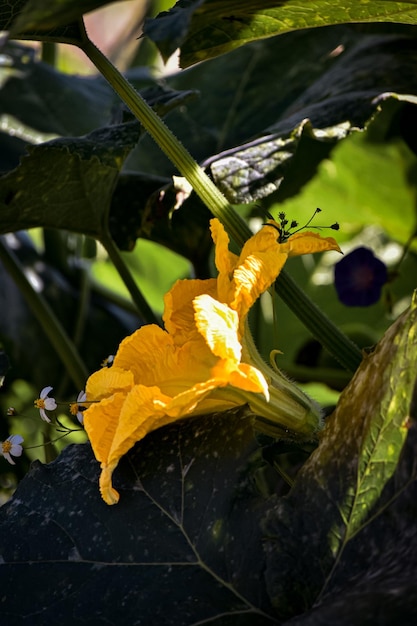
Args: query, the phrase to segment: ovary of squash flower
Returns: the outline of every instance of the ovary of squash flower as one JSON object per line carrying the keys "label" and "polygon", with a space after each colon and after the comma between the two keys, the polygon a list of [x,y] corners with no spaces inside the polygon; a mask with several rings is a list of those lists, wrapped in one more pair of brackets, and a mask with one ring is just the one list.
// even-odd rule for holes
{"label": "ovary of squash flower", "polygon": [[105,503],[115,504],[120,496],[112,485],[112,474],[121,457],[149,432],[188,416],[224,411],[237,406],[248,405],[261,420],[301,434],[305,438],[311,437],[321,424],[320,410],[296,387],[261,361],[245,324],[248,311],[259,296],[272,285],[289,256],[339,248],[334,239],[321,237],[313,232],[297,233],[283,243],[277,242],[276,222],[270,222],[246,242],[239,256],[229,251],[229,239],[221,223],[213,218],[211,228],[215,248],[215,261],[219,274],[217,278],[202,280],[179,280],[165,296],[164,329],[154,325],[145,325],[122,341],[116,354],[111,368],[103,368],[91,375],[86,384],[88,407],[84,414],[84,424],[97,460],[101,463],[100,490]]}

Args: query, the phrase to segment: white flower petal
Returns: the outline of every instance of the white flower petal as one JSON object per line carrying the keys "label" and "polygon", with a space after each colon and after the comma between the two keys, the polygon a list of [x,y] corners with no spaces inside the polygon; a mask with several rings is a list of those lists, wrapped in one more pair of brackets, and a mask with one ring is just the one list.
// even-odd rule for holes
{"label": "white flower petal", "polygon": [[51,422],[50,418],[46,415],[45,411],[42,407],[40,410],[39,408],[41,418],[45,421],[49,423]]}
{"label": "white flower petal", "polygon": [[10,454],[16,457],[20,457],[22,454],[22,450],[23,452],[22,446],[18,444],[14,444],[16,445],[12,445],[12,447],[10,451]]}
{"label": "white flower petal", "polygon": [[45,399],[45,398],[53,388],[52,386],[47,386],[42,389],[40,393],[40,397],[41,399]]}
{"label": "white flower petal", "polygon": [[54,398],[45,398],[44,401],[44,405],[46,410],[53,410],[57,408],[57,404]]}
{"label": "white flower petal", "polygon": [[17,434],[18,435],[13,435],[8,437],[8,442],[9,440],[12,444],[13,445],[21,445],[19,444],[23,443],[24,439],[22,436]]}

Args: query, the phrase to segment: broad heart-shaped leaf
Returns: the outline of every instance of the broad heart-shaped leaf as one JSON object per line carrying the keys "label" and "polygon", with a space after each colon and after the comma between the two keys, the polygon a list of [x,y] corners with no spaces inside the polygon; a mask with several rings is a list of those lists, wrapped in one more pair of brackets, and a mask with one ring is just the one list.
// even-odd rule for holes
{"label": "broad heart-shaped leaf", "polygon": [[76,44],[82,38],[82,28],[76,23],[84,14],[107,4],[112,0],[6,0],[0,8],[0,30],[9,31],[12,38],[23,39],[58,41]]}
{"label": "broad heart-shaped leaf", "polygon": [[78,624],[149,624],[184,626],[203,623],[245,626],[275,624],[263,581],[264,559],[259,521],[264,511],[264,501],[253,489],[249,467],[256,450],[250,421],[239,412],[189,419],[154,432],[137,445],[117,470],[114,480],[122,498],[117,506],[109,507],[100,498],[97,481],[99,468],[88,445],[71,446],[54,462],[46,466],[37,463],[21,483],[13,499],[0,510],[0,578],[3,620],[10,626],[17,626],[28,622],[33,626],[51,623]]}
{"label": "broad heart-shaped leaf", "polygon": [[[125,121],[124,114],[125,107],[108,83],[100,76],[83,76],[63,74],[48,64],[37,60],[30,47],[14,42],[10,42],[2,49],[7,62],[0,70],[0,112],[3,121],[2,130],[14,136],[22,136],[22,126],[26,132],[27,140],[36,143],[41,143],[43,134],[49,135],[44,140],[51,139],[50,135],[67,136],[77,136],[86,134],[100,127]],[[177,92],[155,81],[146,68],[136,68],[129,72],[128,79],[152,107],[161,115],[166,115],[168,111],[196,97],[196,93],[190,90],[183,92]]]}
{"label": "broad heart-shaped leaf", "polygon": [[23,158],[20,165],[0,179],[0,232],[4,233],[37,226],[59,228],[81,233],[100,239],[105,225],[105,220],[115,183],[126,156],[138,139],[140,128],[138,123],[132,122],[116,126],[100,129],[84,137],[59,139],[28,148],[29,154]]}
{"label": "broad heart-shaped leaf", "polygon": [[204,61],[230,51],[250,42],[291,31],[343,23],[378,22],[392,22],[410,24],[417,24],[417,2],[413,0],[397,2],[390,0],[376,0],[364,3],[360,0],[346,0],[342,3],[325,0],[316,0],[313,6],[310,0],[191,0],[180,0],[170,11],[159,14],[156,18],[146,20],[144,34],[152,39],[157,45],[165,61],[177,48],[181,48],[180,63],[184,68],[198,62]]}
{"label": "broad heart-shaped leaf", "polygon": [[[278,502],[275,509],[271,508],[264,529],[269,538],[265,544],[268,556],[267,580],[271,598],[283,618],[301,614],[315,605],[342,604],[347,612],[349,603],[344,601],[344,594],[354,582],[359,593],[361,587],[377,597],[369,609],[377,611],[377,624],[391,624],[380,613],[378,590],[381,583],[391,596],[400,589],[393,581],[403,566],[405,546],[415,534],[415,502],[408,516],[407,505],[416,493],[415,427],[396,474],[396,468],[410,424],[410,412],[417,379],[417,300],[415,296],[411,308],[389,329],[372,354],[367,355],[351,382],[342,395],[335,411],[328,421],[318,448],[303,467],[288,498]],[[366,620],[357,622],[349,611],[350,621],[332,623],[370,623]],[[408,582],[403,578],[398,582],[404,595]],[[417,555],[415,548],[411,557],[415,574]],[[391,556],[385,560],[383,555],[389,547]]]}
{"label": "broad heart-shaped leaf", "polygon": [[42,134],[65,136],[84,135],[99,127],[109,124],[113,116],[116,99],[109,85],[102,78],[73,76],[59,72],[47,63],[36,61],[29,47],[10,42],[2,51],[8,61],[8,67],[2,69],[2,83],[0,91],[0,111],[3,121],[2,132],[6,132],[7,119],[11,134],[19,134],[19,128],[26,127],[28,136],[32,133],[38,144],[42,139]]}
{"label": "broad heart-shaped leaf", "polygon": [[[414,40],[404,35],[404,26],[398,26],[398,33],[387,34],[381,31],[385,26],[375,25],[364,35],[357,26],[336,26],[293,33],[250,44],[219,59],[215,59],[180,73],[169,80],[169,85],[178,90],[193,88],[200,89],[201,98],[171,113],[166,121],[175,134],[180,137],[195,158],[210,168],[213,178],[232,203],[243,203],[263,198],[272,193],[280,200],[295,194],[314,172],[317,165],[352,128],[362,129],[378,108],[377,98],[384,93],[414,93],[417,89],[417,80],[414,69],[417,58],[417,47]],[[172,173],[172,167],[145,135],[128,159],[132,167],[160,175]],[[222,85],[214,90],[213,85]]]}

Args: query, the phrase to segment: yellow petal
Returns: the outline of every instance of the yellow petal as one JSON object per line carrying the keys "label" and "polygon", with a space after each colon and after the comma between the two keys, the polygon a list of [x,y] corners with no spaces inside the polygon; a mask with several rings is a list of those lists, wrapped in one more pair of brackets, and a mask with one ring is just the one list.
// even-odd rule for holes
{"label": "yellow petal", "polygon": [[[217,224],[214,233],[216,234],[216,264],[219,270],[218,283],[218,299],[225,303],[238,312],[240,319],[240,332],[242,332],[244,320],[249,310],[258,297],[271,286],[281,270],[289,254],[282,250],[278,240],[279,234],[275,228],[270,226],[264,226],[261,230],[246,241],[239,257],[230,257],[229,251],[224,250],[229,240]],[[217,248],[220,243],[222,247],[219,252]],[[277,225],[272,219],[271,224]]]}
{"label": "yellow petal", "polygon": [[194,299],[195,319],[196,326],[201,334],[205,339],[208,346],[214,355],[223,359],[230,359],[235,363],[240,361],[241,355],[241,345],[238,339],[237,330],[238,332],[239,318],[237,312],[208,295],[201,295]]}
{"label": "yellow petal", "polygon": [[341,252],[339,246],[334,238],[328,237],[323,238],[320,234],[313,232],[308,231],[297,233],[291,236],[282,246],[286,248],[288,247],[288,255],[292,256],[333,250]]}
{"label": "yellow petal", "polygon": [[259,297],[263,293],[273,284],[285,263],[288,257],[288,255],[279,251],[275,246],[273,249],[248,256],[239,267],[234,271],[233,290],[233,296],[229,303],[232,308],[238,311],[240,320],[240,327],[241,333],[248,311]]}
{"label": "yellow petal", "polygon": [[[172,421],[176,421],[191,414],[194,415],[208,413],[207,406],[204,402],[207,396],[214,390],[218,388],[219,384],[226,384],[214,379],[209,379],[197,384],[171,399],[165,410],[166,410]],[[216,405],[210,405],[213,411],[218,410],[222,410],[221,406],[218,402]]]}
{"label": "yellow petal", "polygon": [[101,474],[99,480],[99,487],[101,495],[104,501],[109,505],[113,505],[118,503],[120,496],[116,489],[113,488],[112,483],[112,475],[117,463],[109,465],[102,463],[101,466]]}
{"label": "yellow petal", "polygon": [[136,385],[125,397],[124,401],[119,414],[117,427],[115,431],[107,462],[112,463],[121,457],[148,433],[161,425],[161,420],[165,415],[165,407],[172,399],[162,393],[158,387],[148,387],[141,385]]}
{"label": "yellow petal", "polygon": [[142,327],[123,340],[114,358],[114,365],[108,370],[110,371],[116,367],[131,371],[134,378],[134,383],[149,386],[158,385],[159,381],[173,376],[173,372],[177,372],[177,350],[172,337],[164,330],[156,325],[150,324]]}
{"label": "yellow petal", "polygon": [[[269,397],[268,383],[260,370],[246,363],[241,363],[237,368],[230,372],[228,381],[231,386],[244,391],[263,394],[268,401]],[[218,373],[216,368],[213,372],[214,375]]]}
{"label": "yellow petal", "polygon": [[268,220],[267,224],[263,226],[260,230],[247,240],[242,248],[239,258],[238,264],[240,264],[248,257],[252,255],[256,255],[261,252],[271,251],[280,252],[280,245],[278,241],[279,233],[276,227],[280,226],[273,220]]}
{"label": "yellow petal", "polygon": [[88,409],[84,411],[84,426],[93,449],[96,459],[102,463],[107,463],[108,461],[115,434],[118,427],[120,414],[126,397],[126,393],[120,392],[99,402],[91,404]]}
{"label": "yellow petal", "polygon": [[238,256],[233,253],[229,250],[229,239],[228,235],[220,221],[216,217],[210,221],[210,227],[213,241],[215,245],[215,265],[220,275],[231,275],[238,262]]}
{"label": "yellow petal", "polygon": [[111,396],[115,392],[130,389],[134,383],[133,373],[115,366],[109,368],[105,367],[92,374],[88,379],[86,385],[86,394],[88,402],[100,400],[103,398]]}
{"label": "yellow petal", "polygon": [[[171,399],[161,394],[159,388],[137,385],[126,395],[112,405],[113,412],[109,416],[109,407],[105,401],[97,405],[96,416],[89,416],[89,428],[88,433],[97,459],[101,461],[102,473],[100,479],[100,489],[103,499],[109,504],[116,504],[119,498],[119,494],[113,487],[111,482],[113,471],[117,466],[121,457],[126,454],[129,450],[149,432],[173,420],[164,414],[164,406]],[[97,426],[95,431],[91,423],[94,419],[95,423],[100,416],[100,406],[103,410],[101,417],[104,422],[111,422],[115,426],[111,433],[111,443],[106,436],[106,448],[104,449],[104,436],[101,440],[102,447],[97,448]]]}
{"label": "yellow petal", "polygon": [[181,344],[191,338],[196,331],[194,316],[193,302],[194,298],[202,294],[207,293],[215,296],[217,288],[217,283],[216,279],[209,279],[205,280],[178,280],[164,298],[164,310],[163,319],[165,327],[168,333],[172,335],[176,344]]}

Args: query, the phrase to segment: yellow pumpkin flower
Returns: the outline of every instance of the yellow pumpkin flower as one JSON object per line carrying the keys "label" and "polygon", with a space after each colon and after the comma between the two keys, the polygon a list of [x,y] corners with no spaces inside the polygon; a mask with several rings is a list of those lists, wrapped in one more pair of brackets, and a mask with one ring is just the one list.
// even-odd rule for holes
{"label": "yellow pumpkin flower", "polygon": [[278,242],[277,223],[272,220],[245,243],[239,256],[229,251],[229,237],[218,219],[211,219],[211,230],[215,248],[215,262],[219,273],[217,279],[177,281],[164,298],[164,329],[154,325],[143,326],[121,342],[111,367],[105,367],[91,375],[86,385],[88,407],[84,412],[84,424],[97,460],[101,463],[100,490],[105,503],[115,504],[120,496],[112,485],[112,474],[122,456],[150,431],[188,416],[222,411],[246,404],[256,417],[256,426],[268,433],[275,427],[309,438],[321,427],[321,412],[301,391],[281,374],[268,367],[257,353],[246,324],[248,311],[259,296],[272,285],[289,256],[334,249],[340,250],[334,238],[323,238],[313,232],[297,233],[282,243]]}

